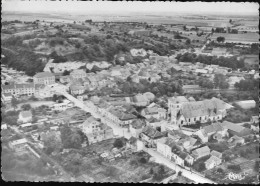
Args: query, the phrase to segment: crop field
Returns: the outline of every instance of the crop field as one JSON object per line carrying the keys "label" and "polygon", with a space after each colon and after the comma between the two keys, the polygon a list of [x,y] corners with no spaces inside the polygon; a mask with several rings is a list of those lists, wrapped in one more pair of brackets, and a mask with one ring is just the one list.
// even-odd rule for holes
{"label": "crop field", "polygon": [[224,37],[225,39],[225,41],[231,41],[238,42],[236,41],[247,42],[257,42],[255,43],[259,42],[259,34],[257,33],[252,33],[240,34],[236,34],[220,33],[214,33],[212,37],[210,38],[213,40],[217,39],[219,37]]}

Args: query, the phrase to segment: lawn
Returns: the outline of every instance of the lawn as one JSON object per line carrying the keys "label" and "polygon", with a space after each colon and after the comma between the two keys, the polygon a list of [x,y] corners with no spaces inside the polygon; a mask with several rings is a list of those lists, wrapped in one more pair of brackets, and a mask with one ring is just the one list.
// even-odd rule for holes
{"label": "lawn", "polygon": [[239,147],[236,147],[231,151],[235,154],[237,154],[247,159],[252,160],[258,158],[259,158],[259,142],[252,142],[254,143],[250,143]]}

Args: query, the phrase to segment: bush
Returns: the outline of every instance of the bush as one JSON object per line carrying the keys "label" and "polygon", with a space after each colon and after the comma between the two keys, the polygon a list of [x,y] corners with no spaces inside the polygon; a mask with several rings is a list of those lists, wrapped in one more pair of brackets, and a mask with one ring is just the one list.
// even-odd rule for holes
{"label": "bush", "polygon": [[147,163],[147,160],[143,157],[139,159],[139,162],[143,164]]}
{"label": "bush", "polygon": [[116,139],[113,145],[114,147],[121,148],[124,146],[124,141],[123,143],[122,139]]}
{"label": "bush", "polygon": [[227,168],[235,172],[237,172],[241,171],[241,169],[239,165],[228,165]]}

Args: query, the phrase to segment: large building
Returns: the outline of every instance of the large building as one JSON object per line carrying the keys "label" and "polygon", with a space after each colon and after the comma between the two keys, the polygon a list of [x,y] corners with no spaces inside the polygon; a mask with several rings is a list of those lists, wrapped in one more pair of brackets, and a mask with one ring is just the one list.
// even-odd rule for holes
{"label": "large building", "polygon": [[168,100],[168,106],[169,110],[168,111],[170,119],[170,121],[172,124],[180,126],[185,125],[196,124],[197,122],[204,123],[208,122],[209,121],[215,121],[222,120],[222,118],[226,116],[226,110],[232,107],[232,106],[219,99],[213,97],[213,98],[209,100],[197,101],[190,101],[186,98],[183,96],[179,96],[177,97],[173,97]]}
{"label": "large building", "polygon": [[55,84],[55,75],[49,72],[39,72],[41,73],[37,73],[33,78],[35,84],[43,84],[48,85]]}
{"label": "large building", "polygon": [[31,83],[25,84],[17,84],[13,83],[9,85],[2,85],[1,90],[2,88],[2,93],[6,93],[7,94],[9,93],[13,95],[14,96],[20,96],[25,95],[29,96],[34,95],[35,91],[35,84]]}

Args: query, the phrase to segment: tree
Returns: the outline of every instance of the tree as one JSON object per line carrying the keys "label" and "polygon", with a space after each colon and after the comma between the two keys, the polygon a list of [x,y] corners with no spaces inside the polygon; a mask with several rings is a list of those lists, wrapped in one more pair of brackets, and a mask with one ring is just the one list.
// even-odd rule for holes
{"label": "tree", "polygon": [[187,44],[185,45],[190,45],[191,44],[191,40],[189,39],[187,39],[185,43]]}
{"label": "tree", "polygon": [[217,42],[219,42],[220,44],[220,42],[224,43],[225,42],[225,38],[223,37],[217,37]]}
{"label": "tree", "polygon": [[15,111],[15,109],[16,109],[19,102],[13,95],[11,102],[11,104]]}
{"label": "tree", "polygon": [[229,23],[232,24],[232,19],[231,20],[230,18]]}
{"label": "tree", "polygon": [[25,104],[20,107],[25,111],[30,110],[31,109],[31,105],[29,104]]}
{"label": "tree", "polygon": [[68,125],[64,125],[61,130],[61,140],[64,148],[73,148],[77,149],[81,147],[81,143],[82,144],[84,140],[81,134],[77,131],[76,130],[72,130]]}
{"label": "tree", "polygon": [[125,145],[124,144],[122,140],[123,139],[116,139],[113,145],[114,147],[121,148]]}
{"label": "tree", "polygon": [[201,172],[205,170],[205,163],[204,162],[200,162],[198,166],[198,171]]}
{"label": "tree", "polygon": [[70,71],[66,70],[63,72],[63,76],[65,76],[70,75]]}
{"label": "tree", "polygon": [[183,31],[184,29],[186,32],[187,27],[186,29],[186,25],[184,25],[183,27]]}
{"label": "tree", "polygon": [[259,172],[259,161],[256,161],[254,167],[255,172]]}

